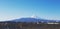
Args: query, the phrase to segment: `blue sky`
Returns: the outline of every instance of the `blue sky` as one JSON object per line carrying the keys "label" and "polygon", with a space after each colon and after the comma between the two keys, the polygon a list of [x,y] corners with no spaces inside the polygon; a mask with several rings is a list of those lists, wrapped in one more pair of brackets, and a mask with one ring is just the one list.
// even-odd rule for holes
{"label": "blue sky", "polygon": [[47,19],[52,19],[57,20],[55,19],[59,20],[60,18],[60,0],[0,0],[0,20],[7,20],[15,18],[24,17],[29,17],[33,15],[35,15],[42,18]]}

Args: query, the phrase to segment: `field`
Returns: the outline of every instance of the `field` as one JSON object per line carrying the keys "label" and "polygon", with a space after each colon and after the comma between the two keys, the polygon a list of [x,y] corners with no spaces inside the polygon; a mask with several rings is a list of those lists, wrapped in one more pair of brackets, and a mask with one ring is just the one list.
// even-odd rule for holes
{"label": "field", "polygon": [[19,23],[13,22],[0,22],[0,29],[60,29],[60,24],[48,24],[40,23],[40,24],[29,22],[31,23],[21,22],[17,22]]}

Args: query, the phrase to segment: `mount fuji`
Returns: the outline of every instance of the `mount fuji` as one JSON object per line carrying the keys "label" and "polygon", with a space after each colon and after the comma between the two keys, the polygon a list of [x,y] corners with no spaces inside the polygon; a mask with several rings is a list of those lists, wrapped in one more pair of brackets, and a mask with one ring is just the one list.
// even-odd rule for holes
{"label": "mount fuji", "polygon": [[4,21],[7,22],[45,22],[43,23],[52,22],[60,22],[60,21],[52,20],[42,19],[36,16],[30,16],[32,17],[21,18],[8,21]]}
{"label": "mount fuji", "polygon": [[36,16],[33,16],[24,18],[15,19],[8,22],[45,22],[43,23],[52,22],[58,22],[60,21],[52,20],[42,19]]}

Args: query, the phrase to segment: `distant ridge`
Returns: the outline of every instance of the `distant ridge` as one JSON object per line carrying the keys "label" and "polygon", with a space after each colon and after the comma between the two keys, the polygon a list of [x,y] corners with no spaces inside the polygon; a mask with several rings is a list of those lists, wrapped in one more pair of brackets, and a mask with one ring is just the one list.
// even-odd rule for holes
{"label": "distant ridge", "polygon": [[[47,20],[43,19],[39,18],[41,19],[33,18],[22,18],[18,19],[12,20],[12,22],[42,22],[43,20],[44,23],[51,22],[56,22],[56,20]],[[58,22],[58,21],[57,20],[57,22]]]}
{"label": "distant ridge", "polygon": [[45,22],[43,23],[52,22],[60,22],[60,21],[52,20],[42,19],[38,17],[34,16],[33,17],[29,17],[23,18],[16,19],[8,21],[1,21],[4,22]]}

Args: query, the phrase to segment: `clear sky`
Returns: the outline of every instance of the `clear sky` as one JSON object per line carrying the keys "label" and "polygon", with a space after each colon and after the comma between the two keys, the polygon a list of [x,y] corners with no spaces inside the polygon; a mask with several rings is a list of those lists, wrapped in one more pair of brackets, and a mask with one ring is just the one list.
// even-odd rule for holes
{"label": "clear sky", "polygon": [[60,18],[60,0],[0,0],[0,20],[7,20],[15,18],[24,17],[28,17],[34,15],[35,15],[42,18],[47,19],[52,19],[57,20],[55,19],[59,20]]}

